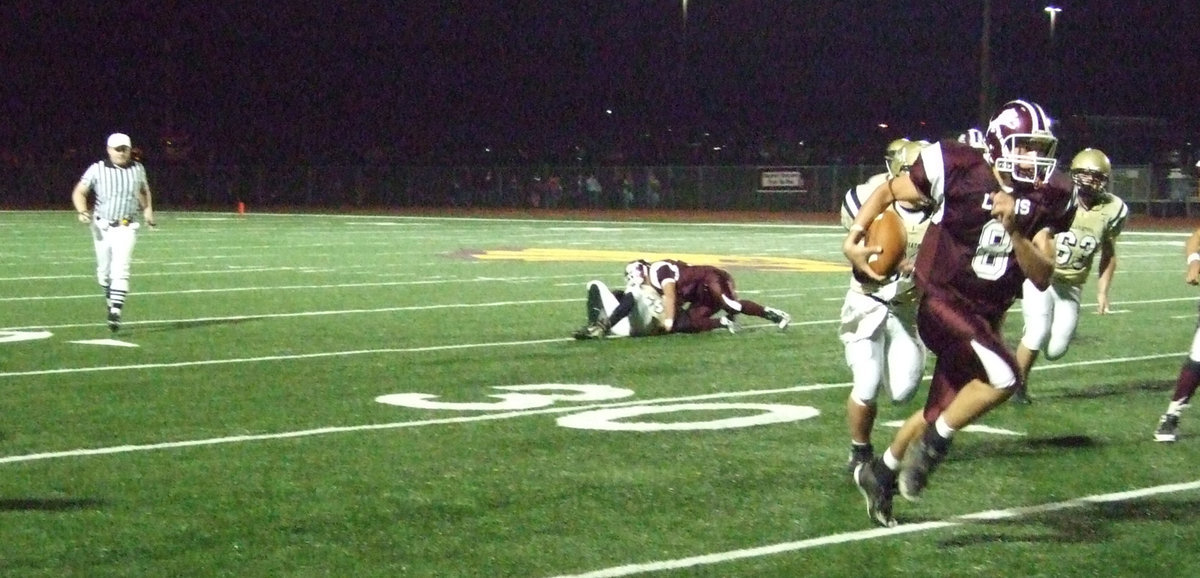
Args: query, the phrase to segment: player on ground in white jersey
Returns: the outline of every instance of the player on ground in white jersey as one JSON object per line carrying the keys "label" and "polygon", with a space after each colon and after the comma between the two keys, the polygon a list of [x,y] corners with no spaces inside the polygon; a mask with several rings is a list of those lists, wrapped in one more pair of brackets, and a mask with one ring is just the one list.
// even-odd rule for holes
{"label": "player on ground in white jersey", "polygon": [[[639,337],[666,333],[661,321],[663,310],[662,300],[657,292],[639,282],[629,281],[623,290],[611,291],[602,281],[594,280],[587,283],[587,315],[588,323],[573,334],[576,339],[587,339],[603,337]],[[606,327],[602,327],[601,320],[618,319]]]}
{"label": "player on ground in white jersey", "polygon": [[[881,282],[853,276],[841,310],[840,338],[844,344],[845,358],[853,377],[853,386],[847,400],[847,420],[851,441],[848,471],[852,474],[857,464],[870,462],[874,455],[871,434],[877,413],[877,398],[881,387],[886,387],[893,402],[909,401],[916,391],[924,371],[926,351],[916,332],[916,309],[918,300],[911,272],[918,247],[929,223],[930,212],[897,201],[892,208],[902,217],[907,235],[906,259],[901,273]],[[847,191],[842,207],[842,223],[848,230],[863,203],[885,181],[908,171],[923,147],[920,143],[900,139],[889,145],[885,159],[889,173],[876,175],[863,184]]]}
{"label": "player on ground in white jersey", "polygon": [[1058,359],[1066,353],[1078,325],[1082,290],[1098,255],[1097,314],[1107,314],[1109,310],[1109,291],[1117,264],[1115,241],[1122,231],[1128,216],[1128,208],[1123,200],[1107,191],[1107,186],[1111,176],[1111,162],[1101,150],[1089,148],[1078,153],[1072,160],[1070,173],[1077,197],[1077,211],[1070,229],[1055,236],[1056,262],[1050,288],[1041,292],[1028,279],[1023,284],[1022,306],[1024,333],[1015,353],[1021,373],[1021,387],[1014,392],[1013,402],[1030,404],[1027,387],[1030,370],[1041,352],[1050,360]]}
{"label": "player on ground in white jersey", "polygon": [[[107,140],[107,160],[99,161],[89,166],[72,191],[72,200],[80,222],[89,225],[97,260],[96,279],[105,292],[107,323],[111,331],[116,332],[120,329],[122,312],[129,290],[130,266],[138,228],[138,212],[148,226],[155,227],[151,193],[144,166],[132,158],[132,145],[130,137],[121,133],[113,133]],[[89,210],[89,193],[94,193],[94,208]]]}

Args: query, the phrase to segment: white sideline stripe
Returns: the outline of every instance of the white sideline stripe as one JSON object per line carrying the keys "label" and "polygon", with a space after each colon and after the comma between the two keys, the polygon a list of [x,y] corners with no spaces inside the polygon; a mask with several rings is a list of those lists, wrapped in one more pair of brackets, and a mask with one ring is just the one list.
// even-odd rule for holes
{"label": "white sideline stripe", "polygon": [[[459,304],[406,306],[366,309],[333,310],[283,313],[178,319],[171,320],[129,321],[123,323],[123,327],[139,326],[168,325],[182,323],[203,323],[241,321],[261,319],[339,315],[348,314],[379,313],[402,311],[420,311],[446,309],[493,307],[517,305],[533,305],[550,303],[579,302],[576,298],[496,302],[477,304]],[[21,331],[86,327],[104,325],[104,323],[83,323],[0,328],[0,331]],[[0,377],[7,375],[0,373]]]}
{"label": "white sideline stripe", "polygon": [[[428,346],[405,348],[387,348],[318,352],[314,353],[219,359],[129,365],[47,369],[10,372],[0,372],[0,378],[112,371],[121,371],[220,365],[303,359],[312,359],[375,354],[408,353],[457,350],[491,347],[503,347],[544,344],[575,341],[571,338],[553,338],[549,339]],[[1034,368],[1034,370],[1151,360],[1182,356],[1187,352],[1176,352],[1130,357],[1062,363],[1044,364]],[[380,311],[452,307],[463,307],[459,306],[433,306],[389,308],[369,311]],[[215,318],[229,320],[290,315],[296,314],[278,314],[274,315]],[[307,315],[342,313],[338,312],[315,312]],[[512,303],[492,303],[478,306],[506,305]],[[204,318],[189,321],[204,321]]]}
{"label": "white sideline stripe", "polygon": [[[489,278],[479,277],[468,279],[429,279],[402,281],[389,281],[309,285],[259,286],[204,289],[193,289],[162,291],[140,291],[136,294],[140,296],[163,295],[177,295],[219,293],[230,293],[260,291],[305,290],[421,285],[443,285],[449,283],[509,282],[516,283],[530,283],[549,278],[582,278],[587,274],[572,274],[536,278],[528,277]],[[0,302],[68,300],[77,299],[96,299],[97,293],[71,295],[3,297]]]}
{"label": "white sideline stripe", "polygon": [[556,578],[613,578],[666,570],[681,569],[790,552],[830,545],[854,542],[965,525],[969,522],[1013,518],[1054,511],[1077,508],[1093,504],[1128,501],[1156,495],[1182,492],[1200,489],[1200,480],[1191,482],[1163,485],[1121,492],[1095,495],[1059,502],[1000,510],[984,511],[939,521],[899,525],[892,528],[882,528],[837,534],[798,541],[677,559],[619,566],[577,574],[556,576]]}
{"label": "white sideline stripe", "polygon": [[265,356],[245,358],[216,359],[192,361],[114,366],[99,366],[76,368],[64,368],[0,373],[0,378],[109,371],[120,371],[219,365],[302,359],[310,359],[375,354],[429,352],[481,348],[545,344],[573,340],[569,337],[536,340],[431,346],[404,348],[393,348],[335,351],[285,355]]}
{"label": "white sideline stripe", "polygon": [[[146,326],[164,324],[251,320],[260,319],[371,313],[402,311],[418,311],[442,309],[575,302],[573,298],[500,302],[477,304],[458,304],[411,306],[365,309],[336,310],[197,318],[168,320],[128,321],[125,326]],[[102,325],[104,323],[75,323],[71,324],[0,327],[0,331],[12,331],[75,328]],[[139,295],[148,295],[260,290],[277,288],[237,288],[233,289],[191,290],[164,292],[140,292]],[[1184,301],[1194,301],[1195,297],[1184,297],[1122,302],[1122,304],[1142,304]],[[791,323],[792,327],[835,324],[840,323],[839,319],[801,321],[795,320]],[[530,278],[488,278],[481,277],[469,280],[455,280],[463,282],[485,282],[498,281],[525,282]],[[95,298],[95,294],[74,296],[34,298],[30,297],[14,298],[0,298],[0,301],[13,300]],[[383,283],[390,285],[413,284],[426,284],[434,281]],[[781,294],[771,293],[775,297],[785,297],[805,295],[807,293],[791,293]],[[1185,316],[1172,316],[1171,319],[1186,319],[1195,318],[1193,314]],[[337,287],[358,287],[364,284],[337,285]],[[583,277],[580,275],[561,275],[556,277]],[[842,297],[823,299],[827,301],[838,301]],[[1020,311],[1020,306],[1014,306],[1011,311]],[[316,286],[301,286],[298,288],[313,288]],[[765,293],[761,290],[747,293]],[[1095,303],[1081,304],[1090,307]],[[1113,310],[1122,313],[1128,310]]]}
{"label": "white sideline stripe", "polygon": [[[215,270],[169,271],[138,273],[138,277],[153,277],[168,276],[173,277],[187,275],[232,274],[243,273],[277,271],[290,271],[302,269],[299,267],[250,267],[246,268],[232,268]],[[46,280],[77,279],[94,279],[96,274],[72,274],[68,275],[52,275],[9,277],[0,277],[0,281],[23,281]],[[177,263],[165,263],[162,265],[180,265]]]}
{"label": "white sideline stripe", "polygon": [[[661,403],[673,403],[811,391],[849,387],[851,383],[815,384],[773,389],[735,392],[723,392],[690,396],[575,406],[557,407],[415,421],[351,426],[333,426],[314,429],[268,434],[245,435],[139,445],[127,445],[0,457],[0,464],[35,461],[59,458],[113,454],[226,444],[242,442],[272,440],[341,433],[397,429],[425,426],[477,422],[558,413],[571,413],[590,410],[637,406]],[[509,345],[517,345],[537,342],[516,342]]]}

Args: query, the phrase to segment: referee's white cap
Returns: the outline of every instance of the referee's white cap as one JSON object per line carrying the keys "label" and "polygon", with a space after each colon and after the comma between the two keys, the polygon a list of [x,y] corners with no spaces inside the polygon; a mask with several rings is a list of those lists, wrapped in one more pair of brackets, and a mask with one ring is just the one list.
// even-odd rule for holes
{"label": "referee's white cap", "polygon": [[107,146],[111,148],[116,148],[122,146],[131,146],[131,140],[128,135],[121,133],[114,133],[109,136],[107,140]]}

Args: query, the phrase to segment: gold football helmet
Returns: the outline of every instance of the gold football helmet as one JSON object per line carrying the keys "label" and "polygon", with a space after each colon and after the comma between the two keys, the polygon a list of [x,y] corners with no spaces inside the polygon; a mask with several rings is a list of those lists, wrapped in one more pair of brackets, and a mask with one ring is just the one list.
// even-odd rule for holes
{"label": "gold football helmet", "polygon": [[922,141],[908,142],[901,148],[902,163],[898,170],[902,172],[907,172],[916,161],[923,149],[931,144],[927,141],[921,140]]}
{"label": "gold football helmet", "polygon": [[1081,195],[1092,201],[1102,198],[1106,193],[1112,172],[1110,160],[1101,150],[1090,148],[1086,148],[1075,155],[1071,163],[1070,170],[1071,177]]}
{"label": "gold football helmet", "polygon": [[890,177],[894,178],[900,174],[901,169],[904,165],[905,156],[904,155],[904,147],[912,142],[906,138],[900,138],[892,141],[888,144],[885,154],[885,164]]}

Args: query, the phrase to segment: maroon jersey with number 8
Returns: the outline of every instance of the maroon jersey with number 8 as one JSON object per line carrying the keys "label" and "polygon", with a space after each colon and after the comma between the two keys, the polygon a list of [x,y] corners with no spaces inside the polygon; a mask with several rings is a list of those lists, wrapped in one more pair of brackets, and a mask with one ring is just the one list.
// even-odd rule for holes
{"label": "maroon jersey with number 8", "polygon": [[[1010,237],[1000,222],[991,216],[991,195],[1000,188],[991,166],[978,150],[954,141],[941,141],[923,150],[908,174],[917,188],[938,203],[915,263],[915,276],[919,287],[928,295],[963,303],[972,311],[991,317],[1003,314],[1020,294],[1025,275],[1019,268]],[[1016,202],[1017,223],[1024,236],[1031,238],[1044,227],[1055,233],[1069,229],[1075,213],[1073,186],[1068,176],[1056,170],[1045,183],[1034,184],[1018,183],[1013,192]]]}

